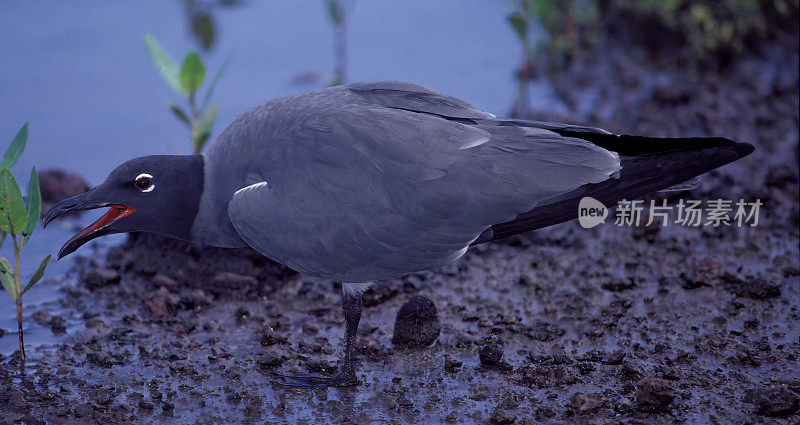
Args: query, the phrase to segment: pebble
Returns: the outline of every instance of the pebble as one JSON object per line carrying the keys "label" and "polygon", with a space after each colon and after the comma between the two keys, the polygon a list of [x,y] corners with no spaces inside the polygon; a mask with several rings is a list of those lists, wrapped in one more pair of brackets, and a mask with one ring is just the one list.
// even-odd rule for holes
{"label": "pebble", "polygon": [[570,407],[574,413],[580,415],[593,414],[597,412],[609,402],[601,393],[575,393],[571,400]]}
{"label": "pebble", "polygon": [[488,343],[482,347],[479,351],[479,356],[481,364],[488,366],[493,366],[497,364],[502,357],[503,353],[503,349],[501,345],[497,343]]}
{"label": "pebble", "polygon": [[662,412],[667,410],[670,403],[675,399],[675,394],[670,381],[650,376],[646,376],[638,381],[636,394],[637,402],[637,406],[640,411],[647,412]]}
{"label": "pebble", "polygon": [[775,417],[783,417],[792,415],[798,412],[800,405],[800,401],[797,394],[784,387],[766,388],[752,389],[747,391],[745,397],[745,401],[755,405],[755,413],[766,416]]}
{"label": "pebble", "polygon": [[450,358],[445,358],[444,363],[444,367],[445,371],[450,372],[454,372],[460,369],[461,368],[463,363],[459,360]]}
{"label": "pebble", "polygon": [[66,328],[67,324],[66,320],[59,316],[54,316],[50,319],[49,323],[51,331],[54,335],[62,334],[66,333]]}
{"label": "pebble", "polygon": [[257,362],[259,366],[263,369],[268,368],[273,368],[278,366],[282,364],[284,360],[281,356],[274,352],[270,351],[262,354],[258,357]]}
{"label": "pebble", "polygon": [[97,267],[91,269],[86,275],[84,280],[88,289],[92,290],[112,284],[118,283],[122,276],[114,269],[102,267]]}
{"label": "pebble", "polygon": [[441,324],[435,304],[426,296],[413,296],[404,304],[400,308],[396,316],[393,336],[392,341],[394,345],[402,345],[414,347],[427,346],[433,343],[439,335],[441,330]]}

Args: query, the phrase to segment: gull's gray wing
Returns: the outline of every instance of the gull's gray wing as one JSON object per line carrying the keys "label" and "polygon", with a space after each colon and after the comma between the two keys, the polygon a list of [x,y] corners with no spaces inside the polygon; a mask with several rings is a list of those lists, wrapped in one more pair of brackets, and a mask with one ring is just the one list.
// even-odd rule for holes
{"label": "gull's gray wing", "polygon": [[229,203],[228,214],[234,228],[246,243],[268,257],[304,273],[337,280],[358,282],[399,276],[414,271],[438,267],[457,259],[483,231],[583,185],[604,181],[620,169],[617,155],[592,143],[542,128],[505,125],[463,102],[408,83],[375,83],[327,89],[268,103],[249,113],[253,128],[238,131],[238,137],[246,139],[221,147],[232,155],[234,143],[241,144],[254,183],[238,191]]}

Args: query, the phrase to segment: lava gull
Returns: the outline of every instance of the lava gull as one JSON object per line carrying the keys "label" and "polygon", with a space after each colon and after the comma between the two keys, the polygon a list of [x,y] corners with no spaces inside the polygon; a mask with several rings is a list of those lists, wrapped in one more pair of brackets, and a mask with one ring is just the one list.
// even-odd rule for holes
{"label": "lava gull", "polygon": [[334,376],[276,376],[277,382],[287,385],[351,386],[358,383],[354,362],[357,329],[362,310],[362,294],[373,281],[444,266],[463,256],[468,247],[577,218],[580,199],[589,196],[608,206],[672,187],[751,153],[754,147],[722,138],[656,138],[613,134],[601,129],[566,124],[499,118],[462,101],[418,85],[402,82],[377,82],[337,86],[267,101],[236,117],[205,153],[192,155],[159,155],[134,158],[115,168],[102,184],[83,194],[59,202],[44,215],[43,225],[70,211],[110,207],[105,215],[70,239],[59,251],[59,259],[93,238],[111,233],[143,231],[190,242],[220,247],[251,247],[270,259],[308,275],[342,282],[342,307],[345,320],[344,353]]}

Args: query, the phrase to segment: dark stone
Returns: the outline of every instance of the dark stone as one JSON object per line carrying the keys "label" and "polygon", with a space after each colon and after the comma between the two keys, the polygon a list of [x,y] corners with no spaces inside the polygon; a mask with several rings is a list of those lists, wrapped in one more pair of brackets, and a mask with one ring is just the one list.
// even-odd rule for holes
{"label": "dark stone", "polygon": [[570,407],[574,413],[580,415],[592,414],[596,413],[607,404],[608,400],[601,394],[597,393],[577,393],[571,398]]}
{"label": "dark stone", "polygon": [[399,286],[397,280],[383,280],[377,282],[363,293],[363,305],[366,307],[370,307],[375,306],[395,297],[399,292]]}
{"label": "dark stone", "polygon": [[743,281],[742,282],[732,283],[732,290],[736,295],[744,297],[749,297],[753,299],[761,300],[778,297],[781,295],[781,285],[778,283],[770,281],[762,277],[759,277]]}
{"label": "dark stone", "polygon": [[502,357],[503,353],[503,348],[500,344],[494,343],[488,343],[482,347],[479,351],[479,355],[480,361],[483,365],[492,366],[496,365]]}
{"label": "dark stone", "polygon": [[[41,194],[43,203],[48,204],[55,203],[62,200],[88,191],[90,188],[89,184],[80,176],[57,169],[47,169],[39,171],[38,175]],[[47,210],[44,207],[43,212]]]}
{"label": "dark stone", "polygon": [[637,406],[640,411],[647,412],[663,412],[667,410],[670,404],[675,399],[675,393],[671,386],[670,381],[651,376],[647,376],[637,381],[637,390],[636,394],[637,400]]}
{"label": "dark stone", "polygon": [[516,420],[516,416],[512,414],[509,410],[503,407],[498,406],[493,412],[490,418],[490,423],[497,424],[504,424],[502,425],[513,424]]}
{"label": "dark stone", "polygon": [[798,412],[800,405],[800,401],[797,394],[785,387],[779,387],[775,388],[761,388],[748,390],[743,401],[755,404],[755,412],[760,415],[775,417],[783,417],[792,415]]}
{"label": "dark stone", "polygon": [[171,315],[178,303],[179,298],[164,287],[160,287],[150,298],[144,301],[145,308],[152,318],[158,320],[165,319]]}
{"label": "dark stone", "polygon": [[601,286],[603,289],[614,292],[619,292],[631,289],[636,287],[636,283],[632,279],[628,278],[622,278],[624,279],[615,281],[603,283]]}
{"label": "dark stone", "polygon": [[98,267],[90,270],[85,277],[86,286],[91,290],[108,285],[117,283],[121,280],[121,275],[116,270],[102,267]]}
{"label": "dark stone", "polygon": [[50,320],[49,324],[51,329],[51,332],[55,335],[62,334],[66,333],[66,328],[67,324],[66,320],[59,316],[53,316]]}
{"label": "dark stone", "polygon": [[416,347],[423,346],[427,346],[433,343],[439,335],[441,328],[440,320],[434,303],[428,298],[424,296],[413,296],[402,306],[398,312],[396,317],[392,342],[396,345],[402,345]]}
{"label": "dark stone", "polygon": [[282,364],[284,360],[281,356],[274,352],[270,351],[262,354],[258,357],[257,362],[261,369],[268,369],[276,367]]}
{"label": "dark stone", "polygon": [[445,358],[444,363],[444,367],[445,371],[450,372],[454,372],[458,370],[462,367],[463,363],[459,360],[454,359],[450,358]]}
{"label": "dark stone", "polygon": [[566,331],[554,325],[544,322],[536,322],[525,330],[526,335],[535,340],[543,342],[548,342],[559,338],[565,334]]}
{"label": "dark stone", "polygon": [[92,407],[89,403],[82,403],[78,405],[73,409],[73,415],[77,418],[88,418],[92,416],[94,411]]}
{"label": "dark stone", "polygon": [[2,338],[4,336],[5,332],[5,330],[1,328],[0,329],[0,338]]}

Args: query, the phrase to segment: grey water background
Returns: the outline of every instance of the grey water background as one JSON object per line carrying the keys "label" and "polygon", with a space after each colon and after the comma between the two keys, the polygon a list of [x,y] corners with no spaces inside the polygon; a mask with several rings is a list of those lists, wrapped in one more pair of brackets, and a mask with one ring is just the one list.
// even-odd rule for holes
{"label": "grey water background", "polygon": [[[149,59],[142,41],[144,34],[154,34],[178,61],[187,50],[199,48],[189,32],[189,20],[183,1],[161,1],[94,2],[84,1],[0,2],[0,147],[4,150],[23,123],[29,120],[31,126],[27,149],[13,170],[24,190],[31,167],[60,168],[80,174],[95,186],[118,164],[140,155],[191,153],[187,129],[170,114],[164,105],[169,101],[183,106],[182,99],[166,85]],[[516,97],[517,83],[514,73],[523,53],[506,18],[511,9],[504,0],[385,0],[348,2],[348,81],[403,80],[418,83],[460,98],[497,115],[507,114]],[[212,98],[219,111],[211,140],[239,113],[268,99],[322,87],[327,80],[305,84],[297,83],[297,76],[310,73],[330,74],[333,69],[333,29],[321,0],[262,1],[252,0],[230,7],[213,7],[217,38],[211,52],[200,53],[207,67],[207,83],[229,54],[232,59]],[[68,312],[53,309],[62,293],[59,289],[77,277],[67,275],[76,258],[75,254],[49,266],[44,282],[25,295],[26,345],[30,348],[62,339],[52,335],[49,328],[29,320],[32,313],[43,308],[60,315]],[[39,228],[23,252],[23,281],[27,281],[42,257],[55,252],[80,227],[74,220],[55,223],[43,231]],[[0,340],[0,353],[9,354],[17,348],[15,307],[9,296],[0,296],[0,328],[7,332]],[[123,237],[119,235],[95,240],[94,247],[119,243]],[[84,215],[79,222],[84,226],[103,213],[98,211]],[[1,256],[13,256],[10,237],[0,251]],[[87,245],[76,254],[90,256],[102,253]],[[74,327],[80,318],[64,317]],[[538,102],[534,91],[532,105],[535,110]]]}

